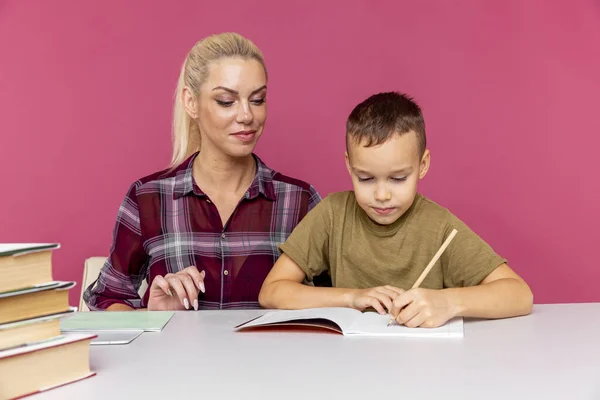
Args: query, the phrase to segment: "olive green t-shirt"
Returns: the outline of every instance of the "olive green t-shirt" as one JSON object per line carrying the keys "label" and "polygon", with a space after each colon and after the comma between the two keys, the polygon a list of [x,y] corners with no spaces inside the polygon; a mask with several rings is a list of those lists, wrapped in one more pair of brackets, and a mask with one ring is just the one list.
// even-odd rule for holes
{"label": "olive green t-shirt", "polygon": [[356,202],[353,190],[329,195],[304,217],[286,241],[278,248],[295,261],[306,274],[308,281],[326,271],[330,274],[334,287],[353,288],[366,288],[385,285],[390,285],[409,290],[454,228],[458,231],[453,240],[419,287],[435,289],[472,286],[477,285],[496,268],[506,262],[482,239],[446,209],[418,194],[410,208],[395,222],[387,226],[379,225],[372,221]]}

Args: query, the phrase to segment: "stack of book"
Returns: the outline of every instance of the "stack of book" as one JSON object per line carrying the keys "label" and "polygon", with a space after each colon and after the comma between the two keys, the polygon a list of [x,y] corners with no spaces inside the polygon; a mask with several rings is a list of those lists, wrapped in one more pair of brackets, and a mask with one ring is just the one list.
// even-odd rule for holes
{"label": "stack of book", "polygon": [[76,334],[62,335],[60,329],[60,319],[74,312],[75,308],[69,306],[68,294],[75,282],[54,281],[51,260],[53,251],[59,248],[59,244],[9,244],[0,244],[0,399],[21,397],[47,390],[95,375],[89,368],[89,347],[94,335],[86,334]]}

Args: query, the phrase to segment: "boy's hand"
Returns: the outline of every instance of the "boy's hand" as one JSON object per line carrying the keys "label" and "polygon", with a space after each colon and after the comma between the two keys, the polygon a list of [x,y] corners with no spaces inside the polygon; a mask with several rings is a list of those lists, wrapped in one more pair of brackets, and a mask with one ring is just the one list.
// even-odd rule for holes
{"label": "boy's hand", "polygon": [[390,313],[397,323],[410,327],[415,327],[432,328],[441,326],[456,315],[454,309],[446,292],[442,290],[437,290],[417,288],[406,291],[395,298],[392,309]]}
{"label": "boy's hand", "polygon": [[387,314],[392,308],[394,300],[404,292],[404,290],[393,286],[386,285],[367,289],[357,289],[351,292],[350,296],[349,307],[362,311],[370,307],[374,308],[379,313],[383,315]]}

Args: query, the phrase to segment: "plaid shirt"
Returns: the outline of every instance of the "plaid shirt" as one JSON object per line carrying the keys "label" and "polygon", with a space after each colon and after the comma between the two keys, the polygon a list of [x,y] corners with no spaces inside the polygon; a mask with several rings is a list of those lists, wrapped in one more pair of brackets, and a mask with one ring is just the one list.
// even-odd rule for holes
{"label": "plaid shirt", "polygon": [[91,310],[102,310],[114,303],[121,303],[134,308],[147,307],[149,289],[141,299],[137,292],[144,279],[150,284],[156,276],[174,273],[193,265],[206,272],[205,281],[206,293],[199,293],[199,308],[204,309],[259,308],[258,295],[264,280],[279,256],[277,245],[284,242],[298,223],[322,198],[308,183],[285,176],[270,169],[256,156],[257,174],[224,228],[216,207],[195,183],[192,174],[196,153],[171,172],[163,171],[141,179],[132,184],[119,209],[110,254],[96,282],[88,287],[83,297]]}

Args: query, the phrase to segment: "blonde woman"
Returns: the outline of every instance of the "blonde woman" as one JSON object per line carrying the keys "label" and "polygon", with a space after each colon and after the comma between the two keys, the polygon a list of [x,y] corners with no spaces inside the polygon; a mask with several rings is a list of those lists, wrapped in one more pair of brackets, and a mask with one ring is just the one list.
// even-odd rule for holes
{"label": "blonde woman", "polygon": [[[225,33],[208,37],[198,42],[188,54],[182,68],[176,92],[173,125],[173,156],[169,168],[138,180],[131,185],[118,213],[110,254],[96,282],[86,289],[84,299],[91,310],[130,310],[135,309],[162,310],[259,308],[258,296],[262,283],[279,256],[277,245],[285,241],[296,225],[322,199],[313,187],[307,183],[275,172],[252,152],[263,131],[267,115],[267,72],[261,52],[251,41],[235,33]],[[142,299],[136,294],[144,279],[150,286]]]}

